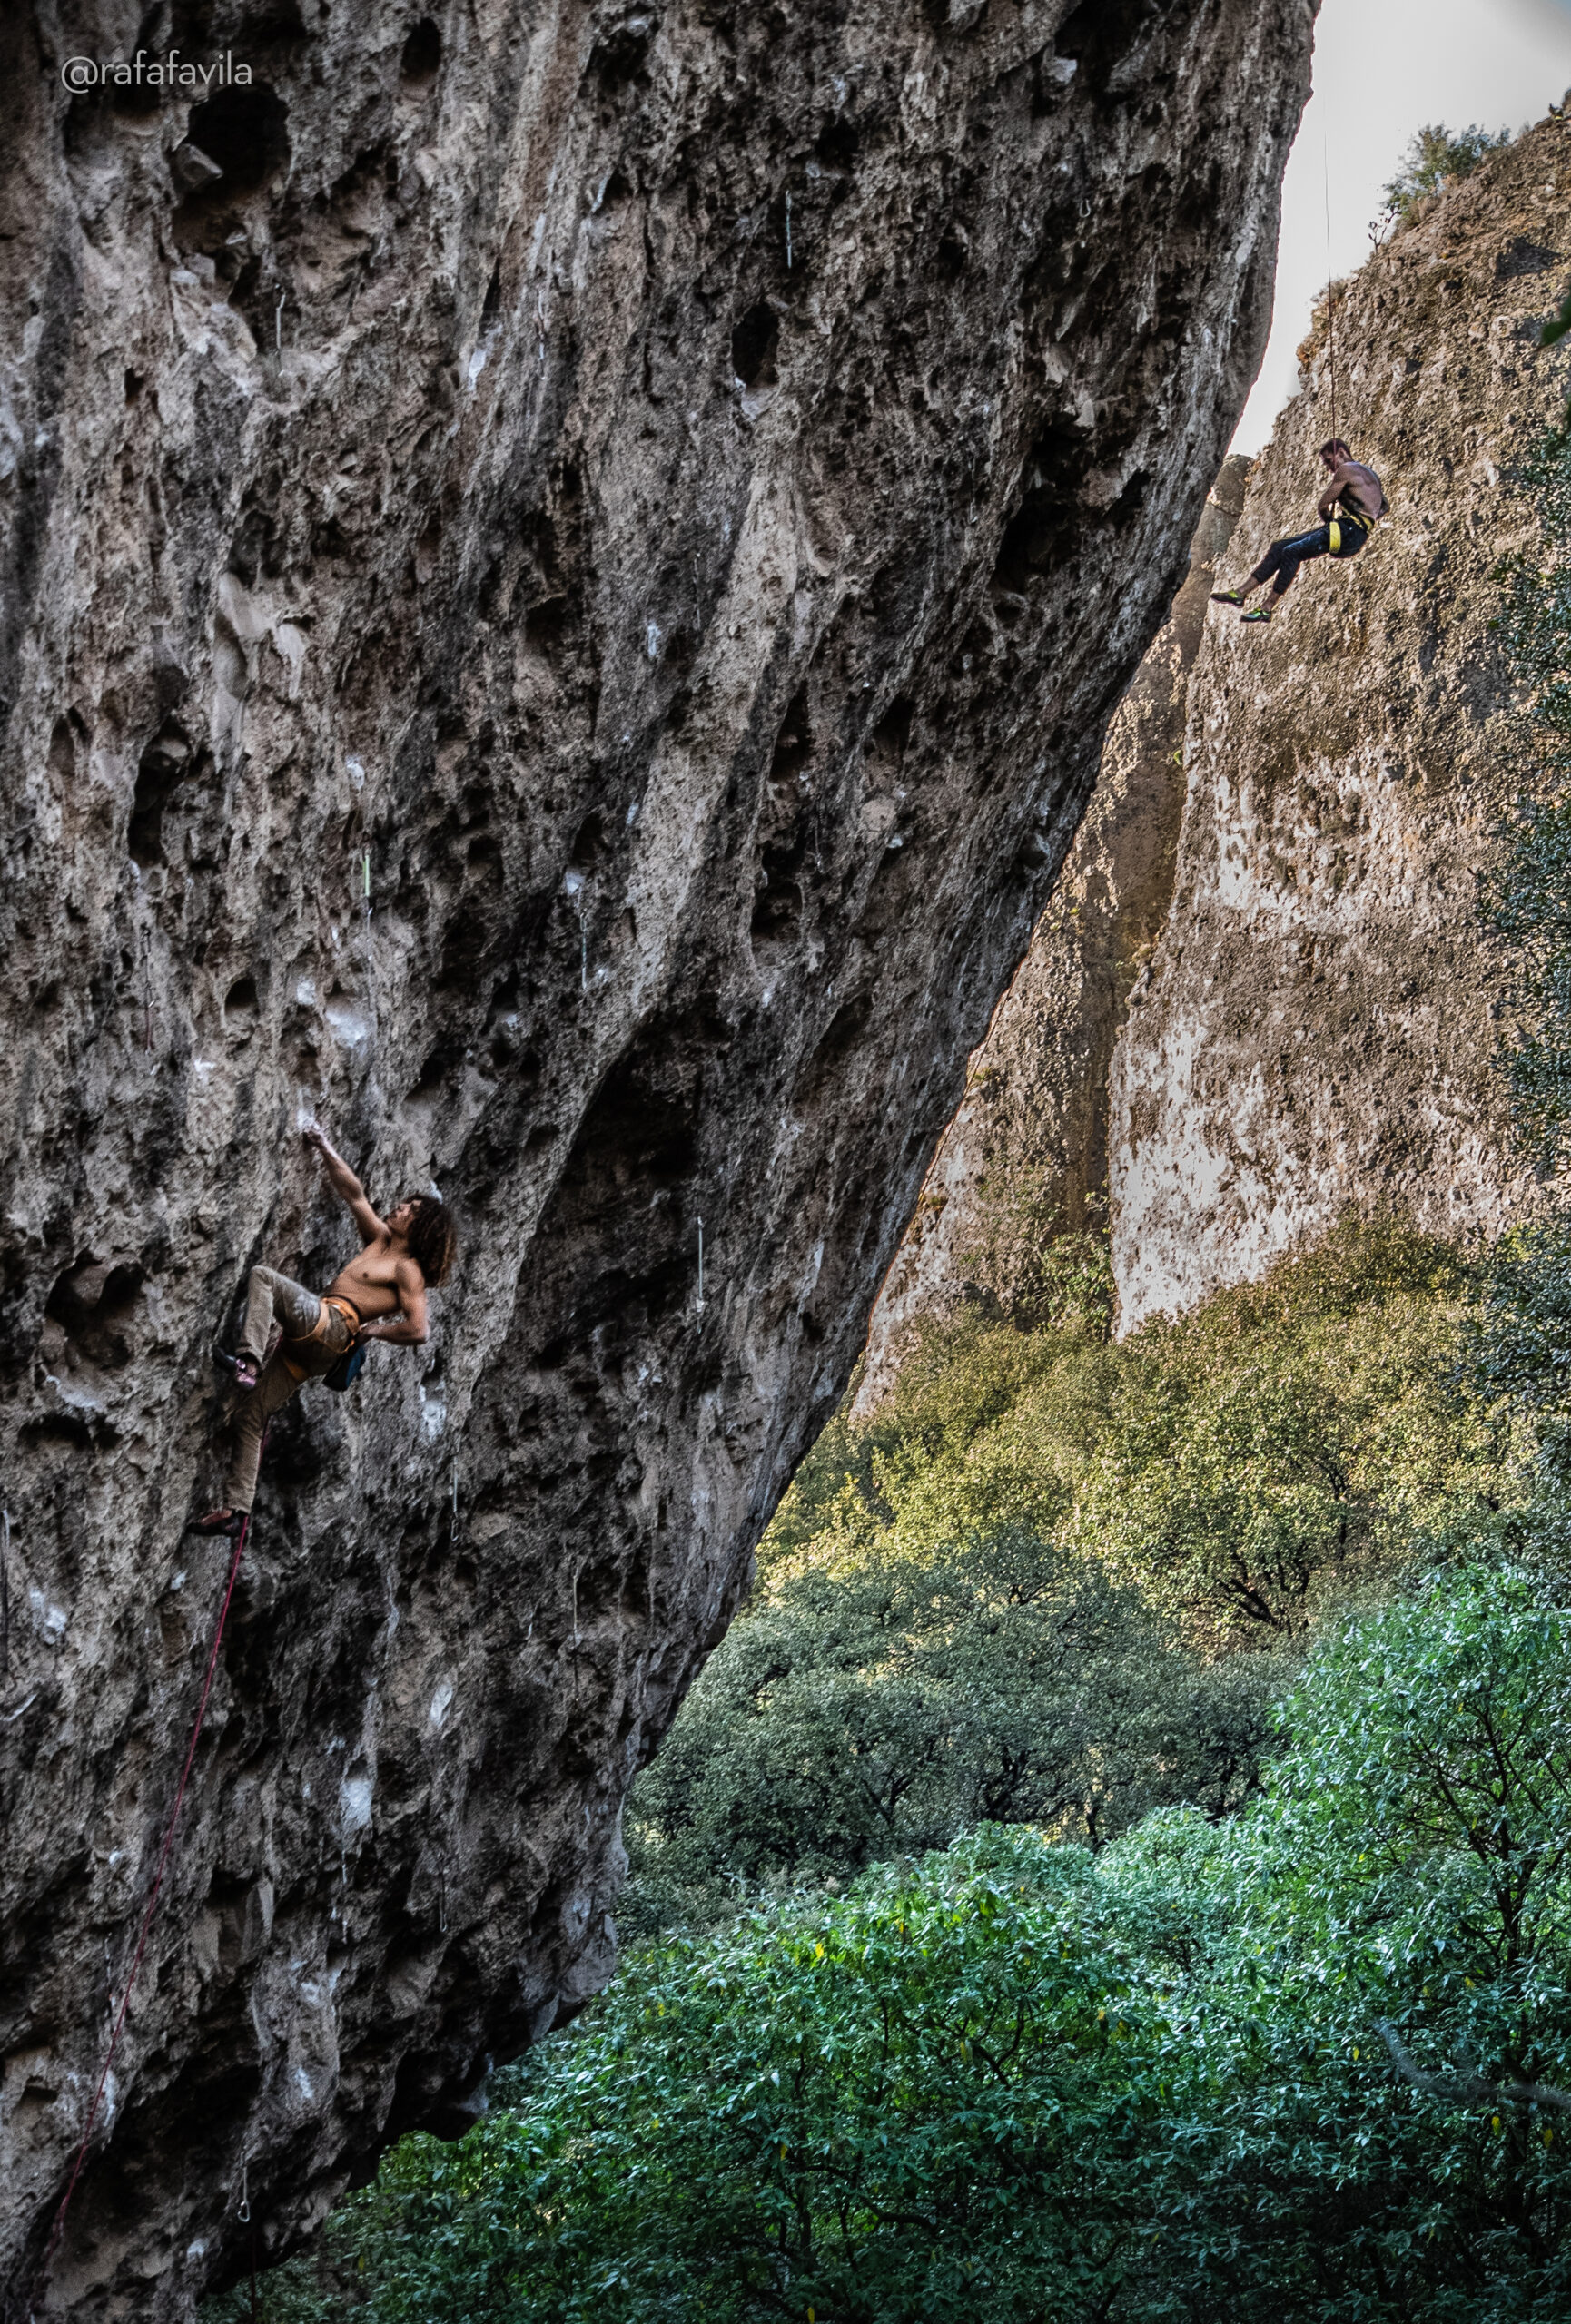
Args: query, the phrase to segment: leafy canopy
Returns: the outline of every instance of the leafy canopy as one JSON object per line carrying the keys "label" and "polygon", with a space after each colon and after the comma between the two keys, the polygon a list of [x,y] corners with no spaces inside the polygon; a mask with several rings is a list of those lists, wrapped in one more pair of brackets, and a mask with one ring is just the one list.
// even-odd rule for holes
{"label": "leafy canopy", "polygon": [[[1465,1567],[1319,1645],[1283,1714],[1288,1746],[1250,1808],[1219,1826],[1189,1809],[1164,1810],[1099,1853],[995,1827],[865,1877],[844,1898],[818,1895],[746,1913],[722,1932],[645,1947],[608,1996],[504,2078],[501,2108],[458,2147],[410,2139],[330,2225],[325,2257],[272,2278],[269,2312],[305,2319],[361,2302],[377,2324],[649,2323],[680,2316],[733,2324],[810,2316],[842,2324],[1053,2317],[1345,2324],[1345,2319],[1545,2319],[1566,2313],[1571,2191],[1558,2111],[1474,2086],[1570,2083],[1571,1620],[1559,1590],[1527,1573]],[[1434,2088],[1402,2078],[1381,2027]]]}
{"label": "leafy canopy", "polygon": [[761,1550],[759,1583],[629,1800],[627,1827],[635,1874],[622,1920],[633,1935],[726,1912],[757,1888],[851,1876],[887,1857],[937,1847],[980,1822],[1028,1823],[1099,1845],[1155,1807],[1188,1801],[1221,1814],[1250,1796],[1270,1740],[1269,1707],[1325,1607],[1411,1564],[1416,1530],[1437,1544],[1477,1531],[1516,1492],[1519,1452],[1502,1417],[1450,1386],[1469,1279],[1455,1253],[1388,1220],[1344,1225],[1318,1252],[1284,1260],[1261,1284],[1221,1294],[1177,1324],[1155,1323],[1115,1346],[1086,1317],[1033,1332],[980,1315],[924,1336],[886,1403],[865,1424],[837,1419],[804,1466]]}

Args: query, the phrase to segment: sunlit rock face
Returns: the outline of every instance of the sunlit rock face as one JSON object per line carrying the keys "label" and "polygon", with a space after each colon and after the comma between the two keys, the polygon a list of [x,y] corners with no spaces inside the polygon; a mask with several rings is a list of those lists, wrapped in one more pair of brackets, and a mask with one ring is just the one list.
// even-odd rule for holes
{"label": "sunlit rock face", "polygon": [[[486,2070],[568,2014],[609,1973],[621,1797],[737,1602],[759,1528],[842,1385],[963,1069],[1074,832],[1112,704],[1164,614],[1263,337],[1282,162],[1305,92],[1311,10],[1300,0],[729,6],[178,6],[5,14],[0,506],[8,556],[0,664],[5,767],[5,1654],[1,1673],[0,2270],[6,2314],[184,2318],[202,2290],[295,2243],[399,2132],[460,2127]],[[151,1883],[223,1584],[223,1549],[180,1537],[213,1482],[213,1344],[255,1260],[321,1282],[349,1245],[297,1132],[315,1113],[384,1201],[434,1180],[459,1214],[465,1255],[419,1354],[379,1350],[350,1396],[309,1389],[278,1429],[151,1948],[50,2281],[37,2276]],[[132,54],[136,43],[225,73],[205,94],[132,85],[67,98],[62,64]]]}
{"label": "sunlit rock face", "polygon": [[[1539,1194],[1509,1134],[1498,1064],[1506,964],[1478,923],[1478,889],[1501,811],[1531,774],[1496,614],[1498,559],[1534,538],[1530,507],[1511,487],[1511,469],[1565,403],[1566,361],[1537,348],[1539,328],[1571,281],[1571,124],[1553,117],[1437,200],[1339,292],[1335,311],[1337,428],[1384,478],[1392,516],[1354,563],[1307,566],[1270,630],[1248,629],[1217,607],[1190,687],[1186,799],[1175,903],[1114,1062],[1111,1137],[1114,1266],[1125,1326],[1262,1272],[1274,1256],[1351,1208],[1397,1207],[1440,1235],[1485,1237],[1530,1211]],[[1272,538],[1314,523],[1318,446],[1331,434],[1331,341],[1322,314],[1304,383],[1255,468],[1223,573],[1241,577]]]}

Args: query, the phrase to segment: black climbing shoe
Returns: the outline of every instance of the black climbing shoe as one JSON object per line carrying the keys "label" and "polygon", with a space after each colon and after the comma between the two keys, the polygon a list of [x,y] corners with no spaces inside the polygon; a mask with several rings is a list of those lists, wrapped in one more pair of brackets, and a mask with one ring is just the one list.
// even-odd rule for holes
{"label": "black climbing shoe", "polygon": [[1245,602],[1243,596],[1238,590],[1229,589],[1211,593],[1210,601],[1235,607],[1240,607]]}
{"label": "black climbing shoe", "polygon": [[186,1533],[237,1539],[244,1528],[246,1513],[232,1510],[210,1512],[190,1521],[183,1530]]}
{"label": "black climbing shoe", "polygon": [[1241,624],[1268,624],[1271,621],[1272,615],[1270,608],[1260,607],[1244,613],[1241,617]]}
{"label": "black climbing shoe", "polygon": [[255,1359],[246,1350],[233,1355],[227,1351],[214,1348],[214,1362],[232,1374],[236,1387],[243,1393],[249,1393],[258,1385],[260,1368]]}

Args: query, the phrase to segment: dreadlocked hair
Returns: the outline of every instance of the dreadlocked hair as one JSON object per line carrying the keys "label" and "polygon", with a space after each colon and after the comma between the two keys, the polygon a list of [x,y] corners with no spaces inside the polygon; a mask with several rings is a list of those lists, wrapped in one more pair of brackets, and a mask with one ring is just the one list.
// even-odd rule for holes
{"label": "dreadlocked hair", "polygon": [[458,1238],[450,1213],[440,1200],[430,1195],[411,1196],[416,1214],[405,1236],[409,1248],[429,1288],[439,1288],[446,1281],[457,1254]]}

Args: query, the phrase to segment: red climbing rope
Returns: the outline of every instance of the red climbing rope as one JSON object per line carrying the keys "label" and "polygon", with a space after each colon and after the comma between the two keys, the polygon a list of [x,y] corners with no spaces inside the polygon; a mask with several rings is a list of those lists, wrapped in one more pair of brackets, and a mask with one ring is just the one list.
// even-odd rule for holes
{"label": "red climbing rope", "polygon": [[163,1837],[152,1889],[143,1915],[139,1938],[112,2031],[109,2044],[68,2181],[54,2221],[41,2269],[41,2282],[47,2280],[61,2240],[66,2216],[87,2155],[94,2129],[126,2018],[131,1996],[148,1942],[204,1720],[237,1573],[248,1535],[252,1512],[247,1511],[236,1540],[187,1752]]}

